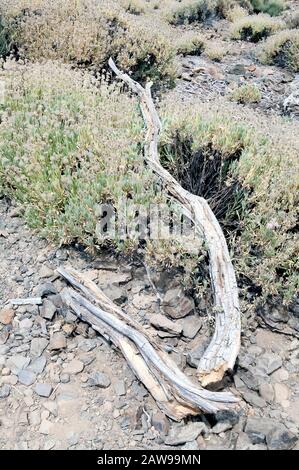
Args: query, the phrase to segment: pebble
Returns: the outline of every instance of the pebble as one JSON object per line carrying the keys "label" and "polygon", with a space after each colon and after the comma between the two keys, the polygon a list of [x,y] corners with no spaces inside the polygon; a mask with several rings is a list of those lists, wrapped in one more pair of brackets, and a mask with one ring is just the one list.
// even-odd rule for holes
{"label": "pebble", "polygon": [[51,394],[53,389],[51,385],[47,383],[37,383],[35,387],[35,391],[39,396],[48,398]]}
{"label": "pebble", "polygon": [[35,381],[36,379],[36,375],[35,373],[30,371],[31,370],[23,369],[19,371],[18,376],[18,381],[24,385],[28,386],[32,385]]}
{"label": "pebble", "polygon": [[183,329],[183,336],[190,339],[194,339],[197,334],[202,327],[202,322],[201,318],[197,315],[191,315],[181,320],[181,324]]}
{"label": "pebble", "polygon": [[114,388],[116,395],[121,396],[127,395],[126,394],[126,389],[125,382],[123,380],[119,380],[114,384]]}
{"label": "pebble", "polygon": [[50,340],[49,347],[50,350],[57,350],[66,348],[67,344],[65,336],[62,332],[55,332],[52,336]]}
{"label": "pebble", "polygon": [[50,300],[46,299],[45,299],[41,308],[40,309],[40,315],[44,318],[48,320],[52,320],[56,312],[56,307]]}
{"label": "pebble", "polygon": [[38,374],[42,373],[46,365],[47,361],[45,356],[41,356],[32,360],[30,365],[28,366],[28,370],[30,370],[35,373]]}
{"label": "pebble", "polygon": [[0,387],[0,399],[2,399],[7,398],[10,394],[11,390],[11,386],[7,384],[4,384],[4,385]]}
{"label": "pebble", "polygon": [[188,424],[179,428],[178,427],[174,427],[171,434],[165,439],[165,444],[175,446],[180,445],[193,441],[197,439],[199,435],[204,435],[208,433],[208,429],[205,423],[201,422],[192,422]]}
{"label": "pebble", "polygon": [[106,374],[99,372],[93,372],[90,376],[88,381],[88,385],[91,386],[96,386],[102,388],[107,388],[109,387],[111,383],[110,379]]}
{"label": "pebble", "polygon": [[38,357],[41,356],[47,346],[48,346],[49,342],[46,338],[34,338],[33,340],[32,338],[30,349],[30,355],[34,357]]}
{"label": "pebble", "polygon": [[259,392],[261,397],[269,403],[273,402],[274,398],[274,390],[272,385],[268,383],[262,383],[259,388]]}
{"label": "pebble", "polygon": [[49,268],[46,264],[43,264],[40,270],[39,269],[39,274],[40,278],[51,278],[49,277],[53,276],[54,272],[53,270]]}
{"label": "pebble", "polygon": [[77,374],[83,371],[84,368],[84,364],[80,360],[74,359],[72,360],[64,366],[64,372],[68,374]]}
{"label": "pebble", "polygon": [[43,434],[47,435],[50,434],[52,427],[53,429],[53,424],[49,421],[47,419],[43,419],[41,422],[39,430],[40,433]]}
{"label": "pebble", "polygon": [[14,317],[15,313],[15,312],[12,308],[6,307],[0,311],[0,323],[1,323],[5,325],[9,325],[12,321]]}

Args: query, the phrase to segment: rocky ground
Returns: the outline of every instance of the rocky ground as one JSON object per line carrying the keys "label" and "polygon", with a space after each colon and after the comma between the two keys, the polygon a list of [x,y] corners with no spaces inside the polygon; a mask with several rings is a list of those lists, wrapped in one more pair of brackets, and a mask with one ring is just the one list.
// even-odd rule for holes
{"label": "rocky ground", "polygon": [[223,56],[216,60],[209,56],[209,52],[203,52],[200,56],[192,55],[180,58],[180,75],[174,93],[179,95],[182,100],[198,98],[203,102],[211,102],[222,96],[229,102],[232,91],[244,84],[256,85],[261,93],[261,100],[257,103],[245,104],[245,107],[263,111],[267,114],[272,114],[299,119],[299,74],[274,66],[266,66],[259,63],[256,56],[256,52],[259,45],[243,41],[233,41],[229,39],[231,22],[223,20],[198,31],[207,45],[211,44],[215,51],[223,49]]}
{"label": "rocky ground", "polygon": [[[178,278],[162,272],[151,276],[143,265],[123,260],[117,262],[108,253],[94,258],[76,248],[58,249],[37,237],[26,227],[18,209],[3,198],[0,205],[0,449],[157,449],[161,448],[204,449],[282,449],[299,448],[299,342],[296,338],[275,333],[258,327],[256,322],[245,321],[242,339],[242,347],[234,377],[227,379],[224,385],[242,398],[240,408],[215,416],[199,416],[182,423],[172,422],[160,413],[152,398],[131,372],[122,356],[85,324],[77,321],[73,314],[62,307],[59,293],[64,285],[55,272],[57,265],[68,265],[85,272],[117,303],[152,331],[163,346],[187,374],[195,378],[196,366],[209,332],[209,323],[200,305],[195,308],[193,300],[182,293]],[[13,298],[42,296],[42,305],[12,306],[9,301]],[[163,313],[168,315],[167,322]]]}

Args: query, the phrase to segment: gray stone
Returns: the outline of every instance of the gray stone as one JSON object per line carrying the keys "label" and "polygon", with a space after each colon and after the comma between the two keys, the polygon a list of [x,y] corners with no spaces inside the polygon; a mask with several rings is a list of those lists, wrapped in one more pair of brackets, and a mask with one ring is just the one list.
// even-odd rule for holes
{"label": "gray stone", "polygon": [[11,387],[10,385],[6,384],[4,384],[4,385],[0,387],[0,399],[2,399],[6,398],[10,395]]}
{"label": "gray stone", "polygon": [[201,358],[205,350],[209,343],[209,340],[201,338],[200,338],[197,345],[187,354],[187,363],[192,367],[193,367],[197,368],[199,364]]}
{"label": "gray stone", "polygon": [[49,411],[52,415],[56,417],[58,415],[58,411],[57,404],[56,402],[52,400],[48,400],[48,401],[43,402],[43,405],[45,409]]}
{"label": "gray stone", "polygon": [[96,386],[102,388],[107,388],[109,387],[111,383],[110,379],[106,374],[99,372],[93,372],[90,376],[88,380],[88,385],[91,386]]}
{"label": "gray stone", "polygon": [[170,426],[169,425],[169,421],[166,416],[162,413],[160,412],[156,412],[152,417],[152,421],[151,419],[152,425],[153,427],[163,435],[165,436],[168,435]]}
{"label": "gray stone", "polygon": [[39,396],[48,398],[51,394],[53,389],[51,385],[47,383],[37,383],[35,387],[35,391]]}
{"label": "gray stone", "polygon": [[154,327],[163,331],[168,332],[175,335],[179,335],[182,331],[182,327],[174,322],[170,320],[163,315],[159,314],[155,314],[150,316],[150,322]]}
{"label": "gray stone", "polygon": [[56,312],[56,307],[50,300],[46,299],[45,299],[41,308],[40,309],[40,313],[42,317],[48,320],[52,320]]}
{"label": "gray stone", "polygon": [[233,426],[234,426],[239,422],[240,418],[240,413],[236,411],[232,410],[221,410],[223,411],[219,411],[215,416],[216,419],[218,423],[222,422],[229,423]]}
{"label": "gray stone", "polygon": [[194,300],[186,296],[182,288],[178,287],[177,288],[171,289],[167,291],[162,302],[162,306],[165,313],[174,319],[182,318],[193,312],[195,308]]}
{"label": "gray stone", "polygon": [[273,402],[274,398],[274,391],[272,385],[268,383],[262,383],[259,388],[259,392],[261,397],[269,403]]}
{"label": "gray stone", "polygon": [[37,374],[38,374],[42,373],[46,365],[47,361],[45,356],[41,356],[36,358],[35,358],[28,367],[28,371],[29,370]]}
{"label": "gray stone", "polygon": [[19,371],[18,376],[18,381],[24,385],[29,386],[33,384],[35,382],[36,378],[36,374],[29,370],[23,369]]}
{"label": "gray stone", "polygon": [[103,290],[106,295],[114,302],[119,305],[123,303],[127,300],[127,296],[125,291],[123,289],[116,285],[111,284],[108,286],[103,287]]}
{"label": "gray stone", "polygon": [[202,319],[197,315],[191,315],[181,320],[181,324],[183,329],[183,336],[187,338],[194,339],[197,334],[201,328],[202,326]]}
{"label": "gray stone", "polygon": [[245,432],[241,432],[238,436],[235,448],[237,450],[247,450],[252,446],[251,441],[249,437]]}
{"label": "gray stone", "polygon": [[40,433],[42,434],[49,435],[53,427],[53,424],[49,421],[47,419],[43,419],[45,420],[42,420],[39,430]]}
{"label": "gray stone", "polygon": [[185,451],[194,450],[199,450],[199,448],[198,444],[196,440],[193,441],[189,442],[188,442],[184,445],[181,447],[181,450]]}
{"label": "gray stone", "polygon": [[296,443],[298,439],[292,432],[288,431],[286,427],[282,424],[278,427],[273,429],[267,434],[266,439],[267,444],[269,450],[287,450],[292,448]]}
{"label": "gray stone", "polygon": [[249,370],[245,371],[242,371],[238,372],[238,377],[243,381],[246,386],[252,390],[256,391],[259,390],[259,381],[258,377]]}
{"label": "gray stone", "polygon": [[14,355],[9,358],[6,363],[7,367],[9,367],[12,373],[14,374],[18,374],[20,370],[27,368],[30,362],[30,358],[22,355]]}
{"label": "gray stone", "polygon": [[247,391],[243,391],[242,394],[245,401],[254,407],[263,408],[267,405],[266,404],[265,400],[254,392]]}
{"label": "gray stone", "polygon": [[83,351],[85,352],[89,352],[97,347],[98,344],[97,339],[83,339],[78,343],[78,347]]}
{"label": "gray stone", "polygon": [[39,410],[33,410],[29,415],[29,421],[30,425],[35,426],[36,426],[40,425],[41,421],[41,416]]}
{"label": "gray stone", "polygon": [[44,264],[39,271],[39,276],[42,278],[47,278],[51,277],[54,273],[54,271],[46,265]]}
{"label": "gray stone", "polygon": [[268,448],[272,450],[277,449],[287,449],[292,447],[296,442],[297,438],[281,423],[276,420],[265,418],[250,417],[247,421],[245,431],[247,433],[253,444],[262,444],[267,442]]}
{"label": "gray stone", "polygon": [[51,338],[50,340],[49,347],[50,350],[57,350],[61,349],[66,348],[67,344],[65,336],[62,332],[55,332]]}
{"label": "gray stone", "polygon": [[221,421],[223,422],[218,422],[212,429],[212,433],[217,434],[221,434],[219,433],[225,432],[231,429],[232,429],[232,424],[229,422]]}
{"label": "gray stone", "polygon": [[121,396],[127,395],[126,394],[126,388],[124,380],[119,380],[114,384],[114,388],[116,395]]}
{"label": "gray stone", "polygon": [[70,375],[66,373],[62,373],[60,376],[60,379],[61,383],[69,383],[70,381]]}
{"label": "gray stone", "polygon": [[266,353],[260,357],[257,362],[257,366],[263,370],[269,375],[271,374],[282,366],[282,361],[281,357],[277,354],[271,353]]}
{"label": "gray stone", "polygon": [[68,374],[77,374],[83,371],[84,367],[84,364],[80,360],[74,359],[73,360],[66,364],[64,368],[64,372]]}
{"label": "gray stone", "polygon": [[57,290],[54,285],[50,282],[47,282],[40,285],[36,288],[36,295],[43,298],[44,297],[46,297],[50,295],[54,295],[57,294]]}
{"label": "gray stone", "polygon": [[186,444],[184,443],[189,442],[196,440],[199,435],[204,435],[208,433],[208,429],[205,423],[201,422],[192,422],[179,428],[177,427],[173,428],[172,433],[165,440],[165,444],[174,446]]}
{"label": "gray stone", "polygon": [[32,338],[30,349],[30,355],[34,357],[38,357],[42,355],[43,352],[49,343],[49,341],[45,338],[34,338],[33,340]]}

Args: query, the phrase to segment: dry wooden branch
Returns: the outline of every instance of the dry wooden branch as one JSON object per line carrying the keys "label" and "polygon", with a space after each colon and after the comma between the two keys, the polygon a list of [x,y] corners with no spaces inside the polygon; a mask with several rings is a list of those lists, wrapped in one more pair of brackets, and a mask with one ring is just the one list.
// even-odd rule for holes
{"label": "dry wooden branch", "polygon": [[204,238],[208,248],[210,263],[210,275],[214,292],[216,316],[215,331],[211,341],[199,363],[198,376],[203,386],[220,381],[227,370],[232,370],[240,347],[240,329],[241,331],[238,291],[234,269],[232,265],[226,241],[220,226],[217,220],[205,199],[194,195],[185,190],[181,186],[161,164],[158,151],[158,139],[161,128],[161,124],[151,96],[151,83],[147,84],[145,88],[117,68],[114,62],[110,57],[109,65],[116,75],[128,85],[131,90],[139,96],[143,116],[147,129],[145,144],[145,158],[148,165],[162,180],[170,196],[180,203],[185,213],[193,222],[200,236]]}
{"label": "dry wooden branch", "polygon": [[137,376],[148,389],[163,412],[175,420],[180,420],[189,415],[195,415],[202,411],[209,413],[215,413],[220,410],[227,409],[239,401],[231,392],[213,392],[205,390],[191,381],[177,366],[163,350],[157,345],[155,341],[143,327],[133,320],[119,307],[114,304],[102,291],[98,286],[84,276],[69,268],[67,269],[59,268],[57,272],[68,281],[73,288],[67,288],[61,293],[64,303],[71,308],[78,317],[87,322],[102,335],[110,339],[115,346],[120,349],[129,364]]}

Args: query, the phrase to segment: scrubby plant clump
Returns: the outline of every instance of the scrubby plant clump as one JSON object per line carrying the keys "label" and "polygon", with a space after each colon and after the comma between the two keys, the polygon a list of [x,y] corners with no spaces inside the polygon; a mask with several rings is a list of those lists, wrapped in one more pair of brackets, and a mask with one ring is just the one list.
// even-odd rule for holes
{"label": "scrubby plant clump", "polygon": [[91,67],[100,70],[106,67],[108,58],[112,55],[122,68],[133,73],[134,77],[138,79],[148,77],[156,80],[161,79],[172,80],[175,75],[174,57],[176,52],[170,41],[162,34],[152,28],[150,24],[139,20],[137,16],[126,14],[124,9],[114,1],[110,2],[93,0],[67,0],[62,3],[58,1],[36,0],[32,2],[28,0],[4,0],[4,4],[0,5],[0,12],[4,17],[14,39],[14,46],[20,56],[33,60],[45,59],[50,60],[61,60],[85,67]]}
{"label": "scrubby plant clump", "polygon": [[249,0],[253,10],[256,13],[267,13],[272,16],[278,16],[286,7],[286,2],[283,0]]}
{"label": "scrubby plant clump", "polygon": [[233,39],[237,39],[249,41],[256,43],[262,39],[266,38],[275,32],[281,29],[285,26],[283,22],[272,18],[268,15],[264,14],[257,15],[252,15],[241,18],[234,22],[232,26],[232,30],[231,35]]}
{"label": "scrubby plant clump", "polygon": [[259,89],[256,85],[252,84],[246,84],[237,88],[231,93],[230,98],[233,101],[235,101],[241,104],[250,104],[257,103],[261,101],[261,93]]}
{"label": "scrubby plant clump", "polygon": [[189,34],[187,34],[181,37],[181,38],[177,43],[176,45],[178,54],[187,55],[199,55],[202,53],[205,48],[205,43],[203,39],[200,35],[193,33]]}
{"label": "scrubby plant clump", "polygon": [[160,151],[165,165],[186,188],[207,198],[210,204],[220,221],[228,239],[236,268],[242,278],[249,280],[253,289],[259,293],[259,301],[265,301],[272,296],[277,296],[286,303],[290,302],[299,290],[299,261],[298,257],[299,243],[298,234],[299,180],[297,127],[278,121],[265,121],[265,117],[253,112],[249,118],[247,111],[238,110],[235,105],[220,101],[213,109],[211,103],[205,105],[193,99],[192,105],[180,103],[179,107],[170,99],[164,103],[163,119],[164,125]]}
{"label": "scrubby plant clump", "polygon": [[266,64],[276,65],[281,67],[285,67],[295,72],[299,72],[299,30],[295,29],[291,30],[285,30],[277,33],[265,41],[260,50],[259,57],[262,62]]}
{"label": "scrubby plant clump", "polygon": [[194,1],[190,1],[178,7],[169,15],[169,22],[175,25],[190,24],[196,22],[205,22],[209,18],[217,15],[217,8],[218,0],[196,0]]}
{"label": "scrubby plant clump", "polygon": [[0,144],[0,193],[13,196],[25,207],[27,219],[32,227],[41,229],[43,234],[64,244],[76,240],[88,247],[101,242],[96,240],[96,225],[99,220],[98,205],[105,202],[110,203],[117,207],[120,198],[127,197],[134,203],[148,204],[158,199],[155,193],[155,183],[152,174],[144,167],[140,144],[143,137],[142,126],[134,102],[125,95],[120,93],[116,86],[109,86],[103,81],[99,87],[94,86],[90,77],[53,62],[15,71],[6,75],[6,97],[0,108],[1,115]]}

